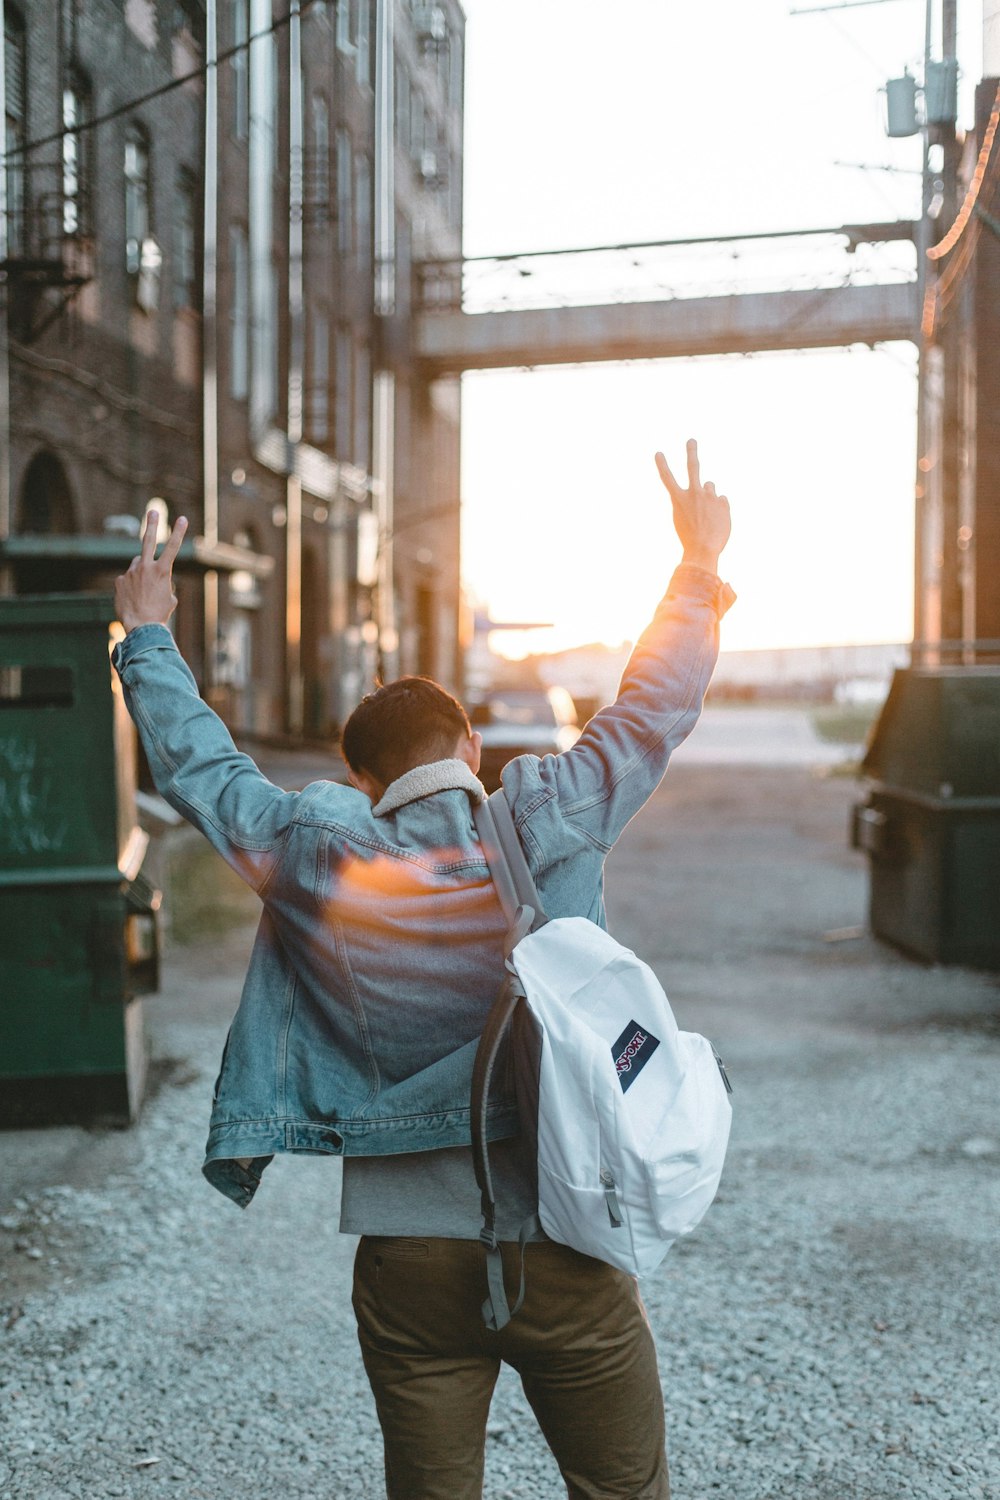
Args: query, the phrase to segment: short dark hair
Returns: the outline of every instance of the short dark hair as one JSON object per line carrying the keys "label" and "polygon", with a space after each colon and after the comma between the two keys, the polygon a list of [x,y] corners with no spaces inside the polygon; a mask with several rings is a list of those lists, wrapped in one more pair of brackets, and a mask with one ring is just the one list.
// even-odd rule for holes
{"label": "short dark hair", "polygon": [[452,756],[460,734],[471,734],[470,722],[462,705],[437,682],[422,676],[406,676],[378,688],[364,697],[348,718],[341,737],[342,752],[349,767],[356,772],[366,772],[385,787],[414,767]]}

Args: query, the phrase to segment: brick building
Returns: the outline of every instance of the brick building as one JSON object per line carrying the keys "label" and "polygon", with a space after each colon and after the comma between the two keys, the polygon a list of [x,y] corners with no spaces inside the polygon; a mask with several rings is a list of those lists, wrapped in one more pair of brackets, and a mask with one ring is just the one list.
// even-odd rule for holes
{"label": "brick building", "polygon": [[237,728],[327,734],[377,672],[423,671],[458,682],[459,383],[422,381],[410,354],[413,264],[459,255],[461,243],[463,16],[458,5],[366,0],[4,0],[6,140],[6,370],[0,370],[0,424],[9,426],[9,461],[0,486],[0,553],[7,587],[23,592],[107,586],[134,549],[137,529],[152,498],[193,521],[179,582],[178,639],[205,691]]}

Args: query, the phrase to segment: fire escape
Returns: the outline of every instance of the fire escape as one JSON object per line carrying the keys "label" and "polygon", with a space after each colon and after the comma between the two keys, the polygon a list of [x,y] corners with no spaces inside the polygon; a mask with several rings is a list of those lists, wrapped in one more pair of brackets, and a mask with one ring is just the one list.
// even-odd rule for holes
{"label": "fire escape", "polygon": [[8,229],[6,258],[0,263],[11,337],[23,343],[33,343],[61,314],[94,274],[94,248],[90,198],[78,176],[76,159],[68,152],[63,162],[26,165],[15,158],[7,168]]}

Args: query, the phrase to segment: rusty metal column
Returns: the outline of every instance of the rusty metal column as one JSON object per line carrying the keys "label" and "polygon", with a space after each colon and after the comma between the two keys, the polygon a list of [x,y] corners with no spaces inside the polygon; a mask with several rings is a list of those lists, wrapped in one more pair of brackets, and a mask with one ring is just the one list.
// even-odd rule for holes
{"label": "rusty metal column", "polygon": [[[205,84],[203,243],[202,328],[203,532],[207,545],[214,548],[219,539],[217,313],[218,164],[218,67],[217,0],[206,0],[206,61]],[[206,572],[204,580],[204,682],[209,692],[216,685],[219,623],[219,574],[214,570]]]}
{"label": "rusty metal column", "polygon": [[[943,316],[941,339],[943,362],[943,398],[941,455],[942,542],[943,558],[941,576],[941,633],[944,641],[960,641],[964,636],[962,572],[963,558],[959,546],[962,450],[962,334],[961,299],[957,289],[950,308]],[[941,223],[947,228],[953,224],[958,213],[960,148],[955,122],[940,124],[939,139],[943,151]],[[942,0],[942,57],[945,62],[957,55],[956,0]]]}
{"label": "rusty metal column", "polygon": [[[915,642],[926,641],[928,628],[927,587],[929,505],[928,442],[930,426],[927,416],[928,353],[929,341],[921,330],[918,347],[918,366],[914,542],[914,565],[913,638]],[[932,273],[927,257],[932,237],[929,211],[932,195],[932,176],[930,168],[930,130],[925,123],[922,133],[921,209],[916,231],[918,309],[922,320],[928,278]],[[932,45],[933,0],[925,0],[925,30],[923,75],[926,80]]]}
{"label": "rusty metal column", "polygon": [[304,727],[304,687],[302,675],[302,610],[301,591],[302,569],[302,491],[299,456],[303,427],[304,304],[303,261],[303,95],[300,0],[291,0],[289,30],[289,249],[287,302],[289,334],[287,405],[288,472],[286,484],[286,623],[287,725],[290,734],[300,735]]}

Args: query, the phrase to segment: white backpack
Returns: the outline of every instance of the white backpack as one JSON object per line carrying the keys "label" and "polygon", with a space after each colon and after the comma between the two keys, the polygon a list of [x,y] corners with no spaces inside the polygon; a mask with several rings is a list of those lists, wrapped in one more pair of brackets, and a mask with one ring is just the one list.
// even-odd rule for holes
{"label": "white backpack", "polygon": [[[472,1134],[477,1179],[481,1192],[490,1294],[483,1309],[488,1326],[501,1328],[519,1308],[524,1294],[523,1246],[541,1229],[552,1239],[638,1276],[656,1269],[675,1238],[693,1231],[715,1197],[731,1128],[730,1084],[719,1056],[705,1037],[680,1030],[653,970],[594,923],[582,917],[547,919],[542,909],[502,789],[475,810],[477,828],[508,923],[506,975],[479,1042],[472,1086]],[[485,1133],[486,1106],[502,1040],[509,1035],[508,1068],[512,1071],[527,1167],[537,1170],[538,1212],[521,1227],[522,1285],[513,1309],[508,1309],[495,1226],[496,1205]]]}

